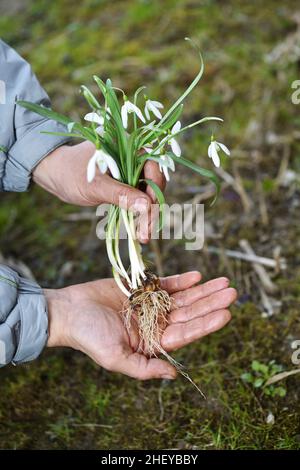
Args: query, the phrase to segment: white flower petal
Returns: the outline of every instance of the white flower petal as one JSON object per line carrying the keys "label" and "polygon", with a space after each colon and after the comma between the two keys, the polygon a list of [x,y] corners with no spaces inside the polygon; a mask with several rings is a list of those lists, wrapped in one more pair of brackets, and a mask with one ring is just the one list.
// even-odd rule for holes
{"label": "white flower petal", "polygon": [[220,167],[220,159],[217,151],[217,147],[215,143],[216,142],[212,142],[211,150],[211,154],[213,162],[216,167]]}
{"label": "white flower petal", "polygon": [[217,142],[217,143],[221,149],[222,149],[225,154],[229,156],[230,154],[230,152],[228,148],[223,143]]}
{"label": "white flower petal", "polygon": [[116,162],[110,155],[106,154],[105,155],[105,160],[113,178],[119,180],[120,180],[121,177],[120,172],[118,166]]}
{"label": "white flower petal", "polygon": [[107,171],[108,167],[107,163],[104,159],[100,159],[100,158],[97,160],[97,164],[99,169],[102,174],[105,174]]}
{"label": "white flower petal", "polygon": [[178,157],[182,156],[181,155],[181,149],[178,143],[175,138],[171,138],[169,142],[171,146],[173,153]]}
{"label": "white flower petal", "polygon": [[73,129],[75,124],[77,123],[73,122],[70,122],[69,124],[68,122],[67,128],[69,133],[71,133]]}
{"label": "white flower petal", "polygon": [[96,129],[96,132],[102,137],[104,136],[105,130],[104,132],[104,127],[100,125],[100,127],[99,125]]}
{"label": "white flower petal", "polygon": [[132,103],[128,101],[128,108],[130,111],[135,113],[143,123],[145,123],[145,119],[141,111],[137,106]]}
{"label": "white flower petal", "polygon": [[104,121],[104,118],[96,113],[94,112],[90,112],[92,113],[89,113],[84,116],[84,120],[91,122],[97,123],[98,124],[103,125]]}
{"label": "white flower petal", "polygon": [[208,154],[209,158],[212,158],[212,151],[211,153],[212,148],[212,144],[211,142],[208,148]]}
{"label": "white flower petal", "polygon": [[97,150],[92,157],[90,159],[88,163],[87,170],[87,180],[89,183],[92,182],[95,176],[96,172],[96,161],[98,157],[98,155]]}
{"label": "white flower petal", "polygon": [[174,173],[175,169],[175,165],[174,160],[170,157],[168,157],[168,166]]}
{"label": "white flower petal", "polygon": [[163,118],[162,117],[161,113],[160,112],[153,104],[154,103],[149,100],[148,99],[148,104],[147,109],[151,110],[154,115],[159,119]]}
{"label": "white flower petal", "polygon": [[182,122],[178,121],[173,125],[171,132],[172,134],[176,134],[181,128],[181,123]]}
{"label": "white flower petal", "polygon": [[167,166],[163,166],[163,172],[165,177],[168,182],[170,181],[170,177],[169,175],[168,168]]}
{"label": "white flower petal", "polygon": [[128,121],[128,115],[127,102],[125,102],[121,109],[121,113],[122,121],[124,128],[127,129]]}
{"label": "white flower petal", "polygon": [[150,116],[147,104],[147,101],[144,109],[145,115],[147,120],[150,120]]}
{"label": "white flower petal", "polygon": [[160,102],[152,100],[150,100],[153,105],[157,108],[161,109],[164,108],[164,105]]}

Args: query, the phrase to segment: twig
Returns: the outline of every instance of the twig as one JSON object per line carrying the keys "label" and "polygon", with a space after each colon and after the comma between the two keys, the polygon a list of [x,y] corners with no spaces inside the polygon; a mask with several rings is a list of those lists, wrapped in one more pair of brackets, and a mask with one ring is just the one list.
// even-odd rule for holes
{"label": "twig", "polygon": [[265,310],[264,317],[269,317],[273,316],[274,312],[274,310],[271,302],[269,298],[264,290],[260,285],[259,288],[262,304]]}
{"label": "twig", "polygon": [[[265,269],[262,265],[256,262],[253,262],[253,267],[261,282],[263,287],[267,293],[273,294],[277,292],[278,288],[271,280],[269,275]],[[240,244],[241,248],[244,250],[247,255],[256,256],[248,241],[246,240],[240,240],[239,244]]]}
{"label": "twig", "polygon": [[266,201],[263,188],[262,183],[260,179],[257,179],[257,189],[259,201],[259,208],[261,217],[262,225],[264,226],[268,226],[269,224],[269,218]]}
{"label": "twig", "polygon": [[164,409],[162,393],[163,391],[163,386],[160,386],[159,390],[158,391],[158,400],[160,411],[160,415],[159,420],[162,421],[163,421],[164,417]]}
{"label": "twig", "polygon": [[75,423],[70,423],[71,426],[76,427],[94,427],[109,428],[113,428],[113,425],[107,425],[95,423],[81,423],[83,424]]}
{"label": "twig", "polygon": [[235,177],[234,177],[221,168],[216,168],[215,170],[220,177],[227,183],[234,188],[234,189],[238,194],[240,197],[243,206],[246,213],[248,213],[252,207],[252,203],[243,186],[242,181],[240,176],[236,171],[236,173]]}
{"label": "twig", "polygon": [[255,263],[268,267],[276,269],[279,267],[282,269],[286,269],[286,262],[284,258],[276,259],[276,260],[269,258],[263,257],[253,254],[244,253],[234,250],[221,249],[221,248],[211,246],[207,248],[207,251],[211,253],[220,254],[225,253],[228,257],[237,259],[248,262]]}
{"label": "twig", "polygon": [[280,186],[282,183],[289,166],[290,155],[291,153],[291,149],[289,144],[285,144],[283,148],[283,157],[282,157],[278,173],[276,179],[275,179],[277,186]]}

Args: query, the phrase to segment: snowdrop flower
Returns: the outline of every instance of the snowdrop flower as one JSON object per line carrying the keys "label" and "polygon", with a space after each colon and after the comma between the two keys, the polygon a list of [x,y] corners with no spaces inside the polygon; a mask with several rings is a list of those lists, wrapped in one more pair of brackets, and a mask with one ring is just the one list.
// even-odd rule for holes
{"label": "snowdrop flower", "polygon": [[[149,145],[146,145],[143,147],[142,148],[145,152],[149,154],[153,152],[153,148],[148,144]],[[157,152],[154,153],[157,154]]]}
{"label": "snowdrop flower", "polygon": [[178,121],[173,125],[171,132],[170,135],[169,135],[162,140],[165,141],[171,146],[172,152],[173,152],[175,156],[180,157],[181,155],[181,149],[176,139],[173,137],[171,137],[181,130],[181,123],[182,122]]}
{"label": "snowdrop flower", "polygon": [[99,115],[95,112],[93,112],[86,114],[84,117],[85,120],[91,122],[98,124],[98,127],[96,128],[96,132],[101,136],[103,137],[104,133],[104,117]]}
{"label": "snowdrop flower", "polygon": [[212,159],[214,164],[216,167],[220,167],[220,158],[218,154],[218,153],[221,149],[225,154],[229,156],[230,152],[228,148],[222,143],[218,142],[214,140],[213,136],[212,135],[210,146],[209,144],[208,151],[208,156]]}
{"label": "snowdrop flower", "polygon": [[124,99],[124,103],[121,109],[121,113],[122,121],[124,128],[127,129],[128,123],[128,114],[133,113],[135,113],[138,118],[144,123],[145,123],[145,119],[140,109],[125,97]]}
{"label": "snowdrop flower", "polygon": [[89,161],[87,169],[87,180],[89,183],[93,181],[96,173],[96,165],[102,174],[106,173],[108,169],[109,170],[113,178],[120,180],[120,172],[117,164],[113,158],[102,150],[96,150],[94,154]]}
{"label": "snowdrop flower", "polygon": [[159,119],[163,118],[162,117],[162,113],[158,110],[164,108],[163,104],[157,101],[151,100],[149,99],[145,96],[146,101],[144,110],[147,120],[150,120],[150,112],[151,112]]}
{"label": "snowdrop flower", "polygon": [[171,169],[174,173],[175,169],[175,165],[173,159],[167,155],[162,154],[159,159],[158,164],[159,162],[159,168],[161,172],[163,172],[164,175],[167,181],[171,180],[170,179],[169,173],[169,169]]}

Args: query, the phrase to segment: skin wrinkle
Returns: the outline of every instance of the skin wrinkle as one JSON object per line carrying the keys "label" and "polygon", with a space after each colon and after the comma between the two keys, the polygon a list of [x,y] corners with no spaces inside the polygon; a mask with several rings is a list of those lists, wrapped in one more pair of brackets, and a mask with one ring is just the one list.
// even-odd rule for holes
{"label": "skin wrinkle", "polygon": [[235,289],[231,288],[226,288],[228,289],[223,289],[200,299],[191,305],[182,307],[182,308],[174,310],[171,314],[171,322],[178,322],[187,321],[191,320],[199,315],[198,311],[201,311],[201,316],[204,316],[210,313],[211,309],[220,308],[226,308],[232,303],[236,300],[236,293]]}
{"label": "skin wrinkle", "polygon": [[225,288],[229,285],[229,280],[226,278],[217,278],[217,279],[210,281],[203,285],[196,286],[189,289],[182,293],[173,295],[173,298],[179,308],[187,305],[187,301],[192,298],[194,302],[203,297],[205,297],[218,290],[221,290]]}

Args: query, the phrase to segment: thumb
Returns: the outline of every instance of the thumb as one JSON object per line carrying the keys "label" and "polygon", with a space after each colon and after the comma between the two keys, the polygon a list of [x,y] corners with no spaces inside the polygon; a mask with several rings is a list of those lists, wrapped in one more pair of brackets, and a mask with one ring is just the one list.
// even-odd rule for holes
{"label": "thumb", "polygon": [[114,179],[107,175],[102,175],[101,180],[101,184],[93,185],[93,200],[104,201],[118,206],[121,208],[131,211],[137,215],[137,236],[140,242],[145,243],[149,242],[150,234],[151,212],[151,200],[149,196],[142,191],[125,184]]}
{"label": "thumb", "polygon": [[118,363],[116,371],[120,372],[134,378],[141,380],[146,380],[155,378],[160,379],[175,379],[177,374],[176,369],[170,364],[166,361],[156,358],[151,358],[149,359],[145,356],[136,352],[137,353],[130,353],[128,356],[124,356]]}

